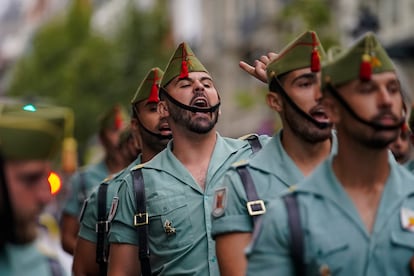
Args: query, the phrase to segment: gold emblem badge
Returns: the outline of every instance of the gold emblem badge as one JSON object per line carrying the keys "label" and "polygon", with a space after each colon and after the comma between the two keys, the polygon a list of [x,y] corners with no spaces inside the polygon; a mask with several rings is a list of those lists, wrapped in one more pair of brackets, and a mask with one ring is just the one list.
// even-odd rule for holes
{"label": "gold emblem badge", "polygon": [[176,233],[176,228],[172,226],[171,220],[170,222],[167,218],[167,220],[165,220],[164,225],[164,230],[167,235],[171,235]]}

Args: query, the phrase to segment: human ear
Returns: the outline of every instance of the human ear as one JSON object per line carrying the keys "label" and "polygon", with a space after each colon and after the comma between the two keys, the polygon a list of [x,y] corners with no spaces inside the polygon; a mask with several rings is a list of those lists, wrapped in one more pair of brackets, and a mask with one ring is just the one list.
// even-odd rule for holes
{"label": "human ear", "polygon": [[273,110],[280,112],[283,110],[283,102],[279,93],[272,92],[268,92],[266,96],[266,102],[269,107]]}

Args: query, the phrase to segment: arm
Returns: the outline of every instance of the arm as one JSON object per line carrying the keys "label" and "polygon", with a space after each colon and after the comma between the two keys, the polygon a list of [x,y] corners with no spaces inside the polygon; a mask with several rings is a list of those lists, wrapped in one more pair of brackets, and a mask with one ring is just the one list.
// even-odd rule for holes
{"label": "arm", "polygon": [[265,83],[267,83],[267,79],[266,68],[267,64],[272,60],[277,57],[276,53],[271,52],[266,55],[261,56],[257,61],[256,59],[253,66],[243,61],[240,61],[239,64],[240,68],[245,71],[252,76]]}
{"label": "arm", "polygon": [[247,262],[244,251],[248,245],[251,239],[251,233],[246,233],[235,232],[231,233],[220,235],[216,237],[216,253],[219,265],[220,273],[223,276],[230,276],[245,275],[247,266]]}
{"label": "arm", "polygon": [[79,238],[77,242],[74,254],[73,271],[74,275],[99,275],[99,267],[95,260],[96,254],[96,244],[83,238]]}
{"label": "arm", "polygon": [[130,244],[126,244],[114,243],[116,244],[111,244],[109,260],[108,274],[109,276],[128,275],[140,275],[141,273],[138,250],[138,247]]}
{"label": "arm", "polygon": [[62,216],[61,227],[61,238],[62,248],[68,253],[72,255],[73,255],[75,248],[77,240],[77,237],[79,229],[79,225],[78,218],[66,213],[65,212]]}

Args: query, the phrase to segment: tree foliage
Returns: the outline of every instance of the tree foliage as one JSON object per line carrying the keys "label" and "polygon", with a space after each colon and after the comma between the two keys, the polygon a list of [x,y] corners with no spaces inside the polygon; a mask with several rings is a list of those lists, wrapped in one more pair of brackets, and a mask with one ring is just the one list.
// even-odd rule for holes
{"label": "tree foliage", "polygon": [[33,101],[46,101],[72,108],[75,114],[75,137],[78,141],[81,151],[85,148],[87,140],[97,131],[97,117],[116,102],[128,107],[138,85],[149,69],[156,66],[163,68],[171,52],[171,45],[164,39],[168,37],[169,25],[165,18],[162,1],[158,1],[156,6],[148,11],[141,11],[131,4],[120,17],[124,19],[120,25],[118,31],[115,36],[108,38],[91,31],[90,22],[93,7],[87,5],[88,1],[74,0],[69,11],[65,14],[58,16],[40,28],[32,38],[26,53],[15,65],[12,75],[12,79],[7,91],[7,95],[27,98]]}

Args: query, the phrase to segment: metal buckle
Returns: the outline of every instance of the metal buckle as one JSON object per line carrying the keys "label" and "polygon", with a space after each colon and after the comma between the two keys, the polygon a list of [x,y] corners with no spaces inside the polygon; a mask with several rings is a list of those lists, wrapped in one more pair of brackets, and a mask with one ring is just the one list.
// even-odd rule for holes
{"label": "metal buckle", "polygon": [[255,201],[251,201],[247,202],[247,205],[248,213],[252,216],[260,215],[265,213],[266,212],[266,208],[263,200],[257,200]]}
{"label": "metal buckle", "polygon": [[96,224],[96,232],[98,232],[102,231],[102,226],[104,226],[103,230],[104,232],[108,232],[109,230],[109,221],[98,221]]}
{"label": "metal buckle", "polygon": [[134,226],[140,226],[148,224],[148,213],[139,213],[134,215]]}

